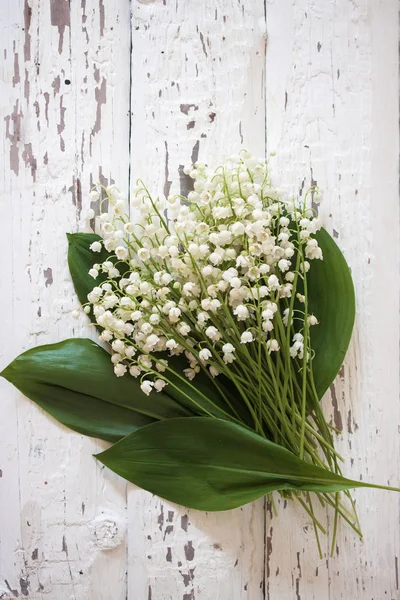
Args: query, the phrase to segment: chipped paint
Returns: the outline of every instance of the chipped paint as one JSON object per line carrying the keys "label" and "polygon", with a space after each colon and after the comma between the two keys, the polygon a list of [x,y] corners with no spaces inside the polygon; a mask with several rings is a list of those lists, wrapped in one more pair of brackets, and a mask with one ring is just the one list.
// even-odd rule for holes
{"label": "chipped paint", "polygon": [[194,559],[195,551],[193,547],[193,543],[192,541],[188,541],[188,542],[184,547],[185,556],[186,560],[191,561]]}
{"label": "chipped paint", "polygon": [[189,515],[185,514],[181,516],[181,527],[186,533],[188,530],[188,525],[189,523],[188,516]]}
{"label": "chipped paint", "polygon": [[31,39],[30,30],[32,15],[32,9],[29,4],[28,0],[24,0],[24,61],[27,62],[31,60]]}
{"label": "chipped paint", "polygon": [[82,192],[81,181],[79,177],[73,176],[73,181],[72,186],[69,187],[68,190],[72,195],[72,202],[76,209],[77,219],[79,220],[81,215],[82,207]]}
{"label": "chipped paint", "polygon": [[178,169],[179,179],[179,184],[180,192],[181,196],[185,196],[186,197],[188,193],[194,189],[194,182],[192,178],[188,175],[184,173],[184,165],[179,165]]}
{"label": "chipped paint", "polygon": [[192,583],[194,579],[194,574],[195,568],[190,568],[187,573],[183,573],[182,571],[179,571],[180,575],[182,576],[183,582],[185,588],[192,584]]}
{"label": "chipped paint", "polygon": [[66,27],[70,27],[70,15],[69,0],[50,0],[51,25],[58,27],[59,36],[58,53],[61,54],[63,50],[64,36]]}
{"label": "chipped paint", "polygon": [[[379,50],[387,40],[398,41],[391,32],[390,3],[382,4],[379,22],[388,25],[384,35],[370,30],[375,11],[365,11],[358,0],[339,12],[332,6],[321,12],[316,3],[267,3],[269,37],[266,69],[264,2],[222,1],[217,7],[204,4],[157,1],[64,0],[40,1],[24,0],[13,14],[13,26],[5,29],[4,67],[7,104],[3,137],[7,158],[4,180],[6,191],[5,231],[12,236],[13,261],[5,272],[5,286],[14,292],[16,311],[5,302],[5,337],[14,341],[3,350],[10,361],[15,348],[54,342],[68,335],[91,335],[68,318],[76,300],[66,271],[64,231],[90,230],[82,217],[89,205],[87,194],[93,182],[111,183],[113,177],[125,192],[139,174],[158,191],[189,193],[194,182],[183,173],[183,166],[198,159],[212,163],[235,151],[242,143],[260,156],[264,154],[266,121],[268,134],[267,151],[278,151],[270,166],[288,186],[304,181],[301,194],[308,188],[310,167],[326,193],[321,208],[352,267],[357,293],[357,338],[352,344],[346,369],[335,382],[339,416],[346,427],[338,444],[347,457],[346,475],[392,481],[398,465],[393,451],[392,432],[398,435],[396,367],[397,302],[386,285],[384,299],[374,292],[376,273],[386,274],[380,251],[380,240],[392,257],[397,256],[397,192],[385,187],[397,177],[389,171],[392,128],[388,126],[395,73],[390,72],[390,53]],[[310,521],[301,517],[290,501],[278,501],[279,519],[267,513],[265,543],[263,502],[224,514],[186,513],[184,509],[128,486],[97,465],[91,456],[98,442],[68,433],[6,388],[7,419],[0,422],[6,442],[5,477],[12,518],[0,513],[1,565],[0,596],[84,600],[93,598],[208,599],[319,598],[398,597],[398,547],[390,528],[399,511],[395,500],[382,493],[378,515],[371,494],[357,493],[357,502],[368,542],[362,546],[342,527],[340,553],[334,560],[318,561]],[[391,236],[382,236],[382,216],[371,199],[380,195],[382,186],[391,221]],[[378,62],[382,69],[380,89],[388,89],[381,115],[370,116],[383,101],[375,91]],[[28,451],[32,438],[40,439],[40,450]],[[363,236],[352,226],[362,222]],[[390,417],[381,407],[391,405]],[[329,397],[323,406],[329,415]],[[378,147],[385,161],[373,152]]]}
{"label": "chipped paint", "polygon": [[60,146],[61,151],[64,152],[65,150],[65,142],[63,136],[61,135],[65,128],[65,115],[66,109],[63,104],[64,97],[65,96],[61,95],[59,101],[59,110],[60,120],[58,124],[57,125],[57,132],[59,136]]}
{"label": "chipped paint", "polygon": [[100,34],[101,38],[104,34],[105,22],[105,11],[104,0],[99,0],[99,20],[100,30]]}
{"label": "chipped paint", "polygon": [[49,123],[49,119],[48,110],[50,97],[48,92],[44,92],[43,96],[45,101],[45,117],[47,125],[48,127]]}
{"label": "chipped paint", "polygon": [[43,271],[43,273],[45,280],[45,287],[51,286],[53,283],[53,276],[52,269],[49,267]]}
{"label": "chipped paint", "polygon": [[33,144],[29,143],[24,145],[24,150],[22,153],[22,158],[25,164],[25,166],[30,167],[31,175],[34,182],[36,181],[37,163],[37,161],[33,154],[32,147],[32,145]]}
{"label": "chipped paint", "polygon": [[59,95],[60,90],[61,80],[60,75],[57,75],[53,81],[51,85],[51,87],[53,88],[53,92],[54,98],[58,93]]}
{"label": "chipped paint", "polygon": [[100,132],[101,128],[101,107],[106,104],[107,100],[107,83],[105,78],[103,77],[100,87],[97,86],[95,89],[96,111],[96,119],[93,127],[91,133],[91,141],[93,136]]}
{"label": "chipped paint", "polygon": [[196,163],[198,159],[199,153],[199,149],[200,143],[198,139],[192,149],[191,158],[192,164]]}
{"label": "chipped paint", "polygon": [[87,18],[86,11],[86,0],[81,0],[82,18],[82,22],[83,24],[86,23]]}
{"label": "chipped paint", "polygon": [[164,142],[165,150],[165,158],[164,179],[164,195],[167,199],[169,195],[172,182],[169,178],[169,158],[168,145],[167,141]]}
{"label": "chipped paint", "polygon": [[164,507],[162,503],[161,505],[161,510],[157,518],[157,521],[160,532],[161,531],[163,530],[164,520]]}
{"label": "chipped paint", "polygon": [[169,535],[173,533],[174,529],[173,525],[169,525],[165,528],[163,540],[165,541],[167,535]]}
{"label": "chipped paint", "polygon": [[198,110],[198,105],[194,104],[180,104],[180,110],[183,114],[188,115],[191,108],[192,110],[192,107],[195,111]]}
{"label": "chipped paint", "polygon": [[[273,548],[272,545],[273,529],[272,525],[269,529],[269,533],[266,537],[266,546],[265,553],[266,557],[265,580],[263,583],[263,586],[266,590],[266,596],[267,600],[270,600],[270,591],[269,584],[270,580],[271,564],[270,566],[272,552]],[[272,516],[272,512],[269,512],[270,516]]]}
{"label": "chipped paint", "polygon": [[17,52],[14,52],[14,72],[12,82],[13,87],[15,87],[20,81],[19,61],[19,56]]}
{"label": "chipped paint", "polygon": [[206,58],[208,56],[206,46],[204,40],[204,36],[202,32],[199,32],[200,39],[202,47],[203,52]]}
{"label": "chipped paint", "polygon": [[20,141],[21,131],[21,126],[23,114],[19,107],[19,100],[16,101],[11,115],[7,115],[4,119],[6,123],[6,137],[10,142],[10,149],[9,154],[10,168],[18,177],[19,173],[19,149],[18,142]]}
{"label": "chipped paint", "polygon": [[19,595],[18,590],[16,589],[12,589],[7,579],[5,579],[5,583],[7,587],[7,588],[14,597],[18,597]]}
{"label": "chipped paint", "polygon": [[332,401],[333,411],[333,418],[334,424],[337,429],[341,431],[343,429],[343,425],[341,413],[339,409],[338,399],[336,393],[336,388],[334,383],[333,383],[330,388]]}
{"label": "chipped paint", "polygon": [[97,82],[95,83],[100,83],[100,70],[94,63],[93,67],[94,75],[94,80]]}
{"label": "chipped paint", "polygon": [[20,585],[21,592],[23,596],[29,596],[29,581],[27,578],[23,578],[21,577],[19,581]]}
{"label": "chipped paint", "polygon": [[26,101],[27,104],[29,104],[30,92],[30,86],[28,70],[26,69],[25,69],[24,88],[24,97]]}

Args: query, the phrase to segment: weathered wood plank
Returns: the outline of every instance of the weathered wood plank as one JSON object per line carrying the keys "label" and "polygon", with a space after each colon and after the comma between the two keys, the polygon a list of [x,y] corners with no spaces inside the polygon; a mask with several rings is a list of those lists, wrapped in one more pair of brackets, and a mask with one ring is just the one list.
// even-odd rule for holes
{"label": "weathered wood plank", "polygon": [[[182,171],[183,166],[198,159],[210,162],[222,160],[246,144],[256,153],[264,154],[265,135],[264,68],[265,34],[263,1],[248,2],[228,0],[201,3],[193,1],[186,2],[141,2],[133,4],[132,87],[132,178],[141,176],[159,195],[179,191],[186,192],[189,181]],[[263,501],[235,511],[218,514],[206,514],[184,509],[152,497],[145,492],[131,488],[128,497],[128,597],[155,600],[223,599],[263,599],[264,537]]]}
{"label": "weathered wood plank", "polygon": [[[398,262],[397,7],[394,2],[360,0],[328,4],[308,0],[267,4],[268,43],[265,98],[265,20],[263,2],[224,0],[203,3],[132,0],[132,20],[125,0],[37,0],[5,0],[1,5],[4,92],[0,97],[4,162],[1,201],[6,243],[1,254],[3,331],[0,359],[2,367],[25,347],[89,333],[84,319],[74,323],[69,314],[76,303],[66,268],[64,231],[88,227],[84,220],[90,183],[115,179],[124,190],[140,175],[160,194],[189,187],[181,167],[192,160],[221,160],[243,145],[263,156],[267,121],[268,149],[279,151],[271,166],[279,184],[295,192],[315,178],[325,191],[321,212],[352,266],[358,296],[358,328],[345,367],[324,404],[334,423],[345,426],[338,445],[347,457],[347,474],[395,484],[399,479],[398,426]],[[265,547],[263,501],[229,513],[207,514],[182,509],[130,486],[126,537],[125,483],[98,467],[90,455],[99,445],[62,429],[0,379],[2,418],[0,422],[0,598],[62,599],[254,599],[397,598],[399,585],[398,498],[390,493],[361,490],[355,494],[366,539],[363,546],[342,523],[338,542],[340,550],[333,559],[319,561],[309,521],[293,505],[281,506],[279,520],[268,514]],[[132,153],[132,172],[129,178],[129,145]]]}
{"label": "weathered wood plank", "polygon": [[[67,271],[65,233],[85,226],[84,216],[91,179],[107,181],[111,172],[124,186],[128,183],[129,145],[129,72],[130,52],[128,3],[108,0],[85,0],[81,2],[20,0],[1,3],[2,45],[5,92],[1,95],[2,115],[1,122],[5,167],[2,171],[2,216],[7,239],[1,258],[5,323],[1,360],[3,366],[25,348],[75,335],[89,335],[90,331],[84,318],[77,324],[69,314],[77,303]],[[33,600],[49,597],[55,600],[125,598],[125,485],[110,473],[103,471],[91,456],[99,444],[61,428],[1,380],[2,412],[0,440],[2,444],[0,584],[0,598],[27,597]]]}
{"label": "weathered wood plank", "polygon": [[[399,425],[399,370],[398,335],[399,330],[398,267],[398,110],[397,55],[398,31],[396,2],[366,1],[324,3],[304,0],[294,3],[284,0],[267,6],[268,45],[267,58],[267,118],[268,148],[279,153],[271,164],[276,179],[293,193],[306,189],[314,179],[324,190],[321,213],[327,227],[337,239],[351,266],[357,293],[357,323],[352,345],[344,367],[324,404],[335,425],[344,429],[337,445],[347,459],[345,471],[350,477],[398,485],[400,474],[398,437]],[[268,523],[268,598],[284,600],[295,597],[299,599],[397,598],[399,594],[398,562],[399,552],[399,500],[395,494],[358,489],[355,495],[365,540],[363,545],[342,522],[335,557],[327,561],[329,543],[325,544],[326,556],[319,562],[310,522],[302,520],[307,531],[301,531],[299,517],[290,505]]]}

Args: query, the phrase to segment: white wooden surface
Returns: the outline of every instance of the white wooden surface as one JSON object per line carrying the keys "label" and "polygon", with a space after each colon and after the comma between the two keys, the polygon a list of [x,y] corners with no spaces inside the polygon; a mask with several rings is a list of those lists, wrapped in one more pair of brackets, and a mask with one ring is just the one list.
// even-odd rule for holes
{"label": "white wooden surface", "polygon": [[[399,441],[399,298],[397,4],[394,0],[274,0],[214,0],[4,0],[0,3],[2,92],[0,96],[2,147],[1,193],[2,251],[0,255],[2,334],[0,368],[28,346],[90,333],[84,319],[77,324],[69,314],[76,304],[67,272],[65,231],[88,230],[84,217],[91,181],[115,181],[126,191],[138,175],[160,192],[188,187],[181,166],[195,159],[219,161],[244,145],[258,155],[275,150],[279,153],[271,164],[277,184],[297,192],[315,179],[325,191],[321,209],[326,226],[337,238],[352,268],[357,294],[357,328],[346,363],[324,407],[335,423],[344,425],[337,444],[346,456],[348,475],[399,485],[400,476]],[[272,517],[261,501],[230,513],[204,514],[172,505],[124,483],[98,465],[91,455],[101,444],[69,432],[48,418],[4,381],[0,379],[0,597],[39,600],[340,600],[396,600],[399,596],[399,497],[391,493],[360,490],[355,494],[365,536],[363,545],[341,524],[336,556],[328,559],[328,538],[323,561],[318,559],[310,523],[292,505],[280,506],[278,519]]]}

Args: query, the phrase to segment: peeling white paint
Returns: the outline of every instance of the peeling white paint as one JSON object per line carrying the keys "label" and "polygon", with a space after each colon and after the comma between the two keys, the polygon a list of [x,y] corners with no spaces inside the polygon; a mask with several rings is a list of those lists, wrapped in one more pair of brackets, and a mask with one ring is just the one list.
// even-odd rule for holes
{"label": "peeling white paint", "polygon": [[[319,0],[281,0],[277,2],[226,0],[208,2],[157,0],[4,0],[0,6],[3,93],[0,97],[2,138],[1,205],[4,244],[0,259],[3,321],[0,368],[27,347],[91,333],[84,318],[77,323],[69,315],[76,303],[66,264],[66,231],[91,230],[83,218],[89,206],[87,195],[93,182],[116,183],[126,191],[139,175],[159,194],[191,189],[182,167],[193,160],[221,160],[243,146],[260,155],[275,149],[279,153],[270,165],[278,183],[296,192],[314,180],[326,190],[321,210],[325,223],[342,247],[351,266],[357,290],[357,330],[346,363],[324,405],[335,423],[345,426],[337,445],[347,458],[346,475],[399,484],[398,323],[398,213],[397,4],[392,0],[341,0],[327,4]],[[63,600],[262,600],[394,599],[399,597],[399,498],[390,493],[359,490],[355,495],[366,539],[363,546],[342,523],[337,556],[323,559],[318,559],[311,525],[298,508],[279,501],[279,519],[274,518],[262,500],[229,513],[204,514],[167,503],[125,483],[95,462],[91,455],[105,445],[69,432],[49,418],[0,379],[0,599]]]}
{"label": "peeling white paint", "polygon": [[[128,188],[129,139],[130,25],[129,3],[102,2],[107,20],[101,23],[100,1],[52,3],[48,0],[1,2],[2,41],[7,57],[1,66],[4,85],[0,100],[4,160],[1,172],[1,205],[5,228],[10,236],[7,253],[0,258],[6,299],[1,308],[7,315],[0,353],[1,367],[23,350],[36,344],[54,342],[66,337],[92,335],[83,318],[77,325],[69,314],[77,302],[69,279],[66,261],[66,232],[88,228],[82,219],[89,206],[87,198],[92,180],[110,180],[110,172],[122,187]],[[0,598],[28,597],[33,600],[95,599],[126,598],[126,484],[104,470],[92,457],[101,444],[70,432],[58,425],[1,380],[0,386],[2,417],[0,427],[2,477],[0,485]],[[91,137],[97,114],[95,67],[100,70],[108,101],[101,105],[97,134]],[[20,81],[16,82],[14,46],[18,57]],[[56,5],[64,11],[57,16],[52,9]]]}

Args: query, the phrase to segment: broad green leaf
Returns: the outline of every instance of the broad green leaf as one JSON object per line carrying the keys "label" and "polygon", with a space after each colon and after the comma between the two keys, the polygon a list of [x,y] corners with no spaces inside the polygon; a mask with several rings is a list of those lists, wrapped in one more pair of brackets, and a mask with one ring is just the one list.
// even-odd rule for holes
{"label": "broad green leaf", "polygon": [[182,418],[160,421],[142,428],[124,438],[109,449],[95,456],[102,463],[127,480],[166,499],[194,509],[213,511],[232,509],[252,501],[274,490],[288,490],[330,492],[365,486],[374,487],[364,483],[350,480],[305,462],[284,448],[261,437],[244,427],[222,420],[198,417],[190,419]]}
{"label": "broad green leaf", "polygon": [[128,375],[118,378],[114,374],[108,353],[89,339],[70,339],[59,343],[33,348],[18,356],[0,375],[12,383],[24,394],[65,425],[84,434],[111,441],[115,441],[137,428],[159,419],[187,416],[193,414],[164,393],[154,393],[148,397],[141,390],[139,381]]}
{"label": "broad green leaf", "polygon": [[335,378],[344,360],[352,333],[355,316],[355,300],[354,289],[349,267],[341,251],[333,239],[325,229],[321,229],[315,236],[323,253],[323,261],[313,260],[307,278],[309,306],[309,311],[317,316],[319,324],[311,328],[311,345],[315,352],[315,357],[313,361],[313,371],[316,388],[319,397],[321,398]]}
{"label": "broad green leaf", "polygon": [[72,234],[67,234],[68,242],[68,264],[75,290],[81,304],[87,303],[87,294],[97,285],[98,285],[106,279],[106,275],[101,273],[95,281],[88,273],[95,263],[101,263],[108,259],[109,253],[103,247],[101,253],[92,252],[89,247],[93,242],[102,240],[102,238],[96,234],[86,233],[76,233]]}
{"label": "broad green leaf", "polygon": [[92,396],[76,392],[65,388],[52,385],[47,385],[42,382],[28,381],[20,379],[17,384],[13,380],[14,374],[9,372],[1,374],[17,387],[24,395],[28,397],[63,425],[79,433],[111,442],[116,442],[136,429],[153,422],[152,418],[116,405],[111,405]]}
{"label": "broad green leaf", "polygon": [[[181,378],[171,372],[167,373],[171,383],[163,392],[175,399],[180,404],[197,414],[206,415],[211,415],[222,418],[233,418],[235,413],[230,406],[234,406],[245,422],[249,422],[249,416],[246,409],[236,396],[229,392],[224,386],[220,376],[218,383],[229,399],[230,407],[213,383],[203,371],[198,374],[193,382],[189,382],[184,376],[183,369],[189,366],[185,358],[176,356],[172,357],[166,355],[161,358],[167,359],[171,368],[183,378]],[[69,243],[68,262],[71,275],[78,298],[82,304],[87,303],[87,294],[106,277],[101,275],[95,280],[87,273],[95,262],[101,263],[109,257],[110,253],[103,249],[100,253],[92,252],[89,248],[92,242],[102,240],[100,236],[88,233],[78,233],[74,234],[67,234]]]}

